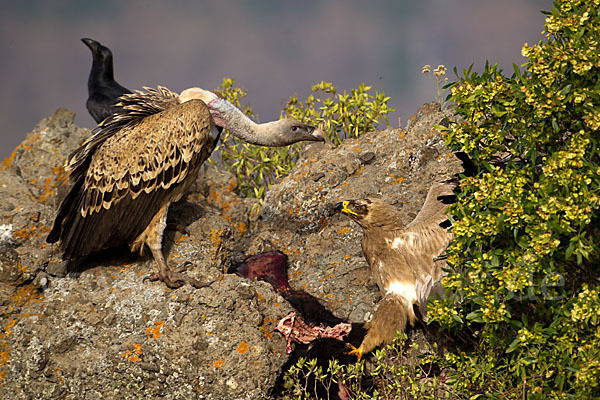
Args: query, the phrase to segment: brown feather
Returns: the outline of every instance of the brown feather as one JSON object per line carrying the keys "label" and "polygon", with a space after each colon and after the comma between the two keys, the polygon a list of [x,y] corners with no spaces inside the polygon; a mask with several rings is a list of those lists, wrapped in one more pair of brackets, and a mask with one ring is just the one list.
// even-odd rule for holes
{"label": "brown feather", "polygon": [[122,112],[105,120],[95,135],[72,154],[67,164],[75,184],[61,205],[48,241],[53,242],[60,240],[64,259],[76,259],[98,250],[132,242],[142,233],[154,216],[163,206],[179,199],[194,179],[199,167],[211,153],[216,142],[211,139],[209,134],[214,125],[208,109],[202,101],[196,99],[180,104],[175,93],[160,87],[156,90],[125,95],[121,99]]}
{"label": "brown feather", "polygon": [[342,211],[347,214],[363,228],[362,250],[377,284],[384,297],[372,320],[366,326],[368,332],[360,347],[353,352],[360,356],[383,343],[389,343],[395,336],[396,329],[405,329],[407,323],[413,324],[416,319],[413,305],[417,305],[423,311],[427,300],[435,283],[439,281],[443,273],[439,265],[433,260],[445,250],[453,236],[439,224],[447,220],[444,197],[453,195],[454,182],[435,183],[430,189],[422,208],[413,221],[406,226],[402,226],[400,212],[394,207],[378,199],[370,199],[346,202]]}

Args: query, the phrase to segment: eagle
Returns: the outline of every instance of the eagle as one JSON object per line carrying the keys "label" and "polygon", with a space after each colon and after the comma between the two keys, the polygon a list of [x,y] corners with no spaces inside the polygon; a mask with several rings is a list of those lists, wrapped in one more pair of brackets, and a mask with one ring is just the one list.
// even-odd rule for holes
{"label": "eagle", "polygon": [[344,214],[360,225],[363,230],[362,249],[373,276],[383,296],[373,317],[365,326],[367,332],[360,346],[349,352],[360,358],[382,344],[388,344],[392,342],[397,331],[406,329],[407,324],[413,325],[417,319],[416,306],[419,314],[424,315],[426,302],[434,285],[441,279],[443,272],[436,260],[444,251],[452,239],[452,235],[447,229],[448,219],[445,213],[447,206],[454,198],[453,190],[458,182],[454,180],[434,184],[429,191],[422,209],[411,223],[405,226],[401,223],[401,214],[397,208],[379,199],[370,199],[343,201],[335,205],[335,210]]}
{"label": "eagle", "polygon": [[91,50],[93,59],[92,66],[88,80],[88,98],[86,102],[86,106],[90,114],[98,124],[117,110],[116,104],[121,95],[132,92],[130,90],[122,86],[114,80],[113,63],[113,58],[111,50],[107,47],[92,39],[86,38],[82,38],[82,42]]}
{"label": "eagle", "polygon": [[199,88],[186,89],[180,95],[160,85],[157,89],[147,88],[120,97],[117,110],[97,127],[94,134],[69,156],[65,164],[72,186],[60,204],[52,229],[47,238],[48,243],[59,242],[63,260],[79,260],[99,250],[129,244],[132,251],[141,253],[145,246],[149,248],[158,267],[158,273],[150,276],[151,280],[162,280],[169,288],[179,288],[186,280],[181,274],[169,270],[162,251],[162,241],[169,205],[181,199],[196,178],[201,166],[213,151],[223,128],[244,141],[262,146],[283,146],[302,141],[325,141],[324,131],[289,118],[260,124],[251,120],[232,104],[209,91]]}

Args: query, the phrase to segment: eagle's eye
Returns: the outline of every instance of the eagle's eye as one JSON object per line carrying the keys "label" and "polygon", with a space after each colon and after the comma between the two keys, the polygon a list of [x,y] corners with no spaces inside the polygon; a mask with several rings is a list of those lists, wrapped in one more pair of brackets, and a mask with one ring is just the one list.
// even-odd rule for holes
{"label": "eagle's eye", "polygon": [[294,126],[291,127],[291,132],[295,133],[296,132],[298,131],[299,127],[294,125]]}
{"label": "eagle's eye", "polygon": [[368,213],[368,209],[366,204],[357,204],[355,208],[355,209],[357,213],[358,214],[362,216],[366,215]]}

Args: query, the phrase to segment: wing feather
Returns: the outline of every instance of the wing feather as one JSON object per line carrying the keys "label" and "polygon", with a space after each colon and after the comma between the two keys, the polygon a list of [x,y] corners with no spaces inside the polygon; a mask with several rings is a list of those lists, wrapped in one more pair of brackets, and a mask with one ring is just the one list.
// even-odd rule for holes
{"label": "wing feather", "polygon": [[[187,185],[193,181],[200,166],[210,155],[216,143],[209,137],[214,124],[206,105],[201,100],[192,100],[181,104],[177,103],[157,113],[147,115],[134,123],[126,123],[110,135],[82,160],[74,161],[74,168],[79,169],[78,178],[60,207],[54,227],[47,240],[51,242],[61,239],[61,247],[64,252],[63,258],[76,259],[97,250],[133,242],[143,231],[160,208],[181,196]],[[130,104],[123,104],[123,108],[140,115],[158,110],[143,102],[137,110]],[[88,142],[73,154],[84,156]],[[172,103],[166,101],[158,105],[162,107]],[[122,97],[132,98],[131,94]]]}
{"label": "wing feather", "polygon": [[413,221],[407,225],[407,228],[427,225],[432,224],[439,224],[447,219],[445,212],[448,206],[447,198],[454,197],[453,191],[457,184],[457,181],[449,180],[451,181],[439,182],[435,183],[429,190],[423,206]]}

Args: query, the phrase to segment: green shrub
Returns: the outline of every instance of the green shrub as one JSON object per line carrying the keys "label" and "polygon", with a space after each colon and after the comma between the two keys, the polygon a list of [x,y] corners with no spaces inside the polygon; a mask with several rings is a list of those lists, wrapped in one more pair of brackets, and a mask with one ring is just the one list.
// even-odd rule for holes
{"label": "green shrub", "polygon": [[[453,350],[446,359],[457,370],[451,383],[461,392],[491,398],[568,398],[585,399],[600,398],[600,348],[599,253],[600,159],[599,155],[600,101],[600,1],[563,0],[554,3],[554,9],[547,15],[545,27],[546,39],[533,46],[524,45],[522,52],[528,59],[523,73],[516,66],[512,77],[506,77],[496,65],[486,65],[481,76],[468,69],[449,87],[460,119],[444,130],[446,142],[452,149],[467,152],[480,171],[476,176],[463,178],[458,203],[449,209],[455,220],[452,228],[455,238],[448,250],[450,271],[443,281],[449,295],[446,299],[430,303],[428,316],[448,330],[471,332],[476,341],[475,349]],[[492,163],[499,158],[508,160],[502,168]]]}
{"label": "green shrub", "polygon": [[[407,335],[399,332],[393,343],[375,351],[373,355],[374,365],[367,367],[365,361],[345,365],[330,359],[326,368],[319,366],[316,359],[307,360],[302,358],[285,372],[283,398],[299,400],[327,398],[327,392],[339,393],[338,381],[352,399],[376,400],[427,399],[435,400],[455,398],[456,393],[432,373],[433,366],[440,361],[437,355],[437,346],[419,349],[417,343],[407,344]],[[409,361],[409,354],[423,353],[418,358]]]}
{"label": "green shrub", "polygon": [[355,138],[365,133],[373,131],[383,122],[387,128],[389,122],[386,115],[395,110],[387,106],[390,97],[386,97],[384,92],[373,94],[369,93],[373,87],[364,84],[360,84],[358,89],[352,89],[349,94],[345,91],[341,94],[337,94],[337,90],[331,83],[323,81],[311,87],[314,94],[309,95],[304,102],[300,102],[296,96],[291,97],[285,107],[283,114],[305,123],[318,126],[323,129],[329,138],[334,144],[339,145],[346,138],[351,137]]}
{"label": "green shrub", "polygon": [[[322,82],[312,87],[313,93],[303,103],[295,96],[290,98],[282,113],[282,117],[293,117],[304,123],[321,127],[334,144],[340,144],[345,137],[355,137],[378,128],[381,122],[388,126],[387,114],[395,110],[386,106],[389,99],[384,93],[370,94],[371,87],[361,84],[358,89],[352,89],[350,93],[336,94],[337,90],[331,83]],[[225,130],[219,146],[221,162],[225,167],[236,175],[239,189],[242,195],[262,199],[266,188],[288,175],[293,168],[305,143],[279,148],[254,146],[238,140]],[[224,98],[243,110],[248,116],[254,116],[251,107],[241,105],[241,100],[246,96],[246,92],[234,86],[234,80],[224,79],[218,89]]]}

